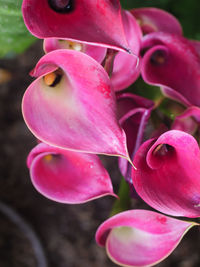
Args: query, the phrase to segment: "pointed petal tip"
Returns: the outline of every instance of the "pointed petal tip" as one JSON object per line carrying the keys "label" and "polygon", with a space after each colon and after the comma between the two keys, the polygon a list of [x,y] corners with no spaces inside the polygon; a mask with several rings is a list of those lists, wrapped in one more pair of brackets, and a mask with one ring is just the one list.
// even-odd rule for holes
{"label": "pointed petal tip", "polygon": [[[116,117],[115,98],[108,75],[100,64],[93,59],[83,53],[71,50],[56,50],[45,55],[38,63],[34,71],[34,76],[39,76],[29,87],[24,94],[22,102],[22,111],[24,119],[29,128],[36,137],[42,141],[51,145],[66,149],[76,150],[96,154],[100,154],[117,155],[127,157],[126,140],[125,134],[119,125]],[[57,68],[62,69],[62,78],[56,87],[47,84],[41,76],[45,76]],[[91,105],[95,105],[95,109],[91,112]],[[77,68],[79,68],[79,74],[77,77]],[[85,85],[90,81],[90,86]],[[78,94],[79,90],[81,90],[82,94]],[[74,109],[75,103],[77,104],[76,109]],[[104,114],[100,111],[105,110]],[[98,107],[96,104],[98,98]],[[66,113],[67,116],[61,115]],[[84,143],[82,137],[84,135]],[[73,136],[74,140],[70,137]]]}
{"label": "pointed petal tip", "polygon": [[173,250],[177,247],[181,240],[188,230],[196,224],[189,222],[177,220],[155,212],[144,210],[131,210],[117,214],[110,218],[100,225],[96,233],[96,241],[101,246],[105,246],[109,258],[118,265],[129,267],[148,267],[159,263],[171,254]]}

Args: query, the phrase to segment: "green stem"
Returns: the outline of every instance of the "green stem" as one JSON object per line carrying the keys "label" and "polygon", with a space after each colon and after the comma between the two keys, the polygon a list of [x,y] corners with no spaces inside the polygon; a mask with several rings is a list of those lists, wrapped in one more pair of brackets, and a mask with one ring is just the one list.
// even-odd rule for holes
{"label": "green stem", "polygon": [[128,209],[129,209],[130,205],[130,189],[128,184],[123,177],[120,184],[119,192],[118,193],[119,199],[115,200],[115,201],[112,208],[110,215],[110,217]]}

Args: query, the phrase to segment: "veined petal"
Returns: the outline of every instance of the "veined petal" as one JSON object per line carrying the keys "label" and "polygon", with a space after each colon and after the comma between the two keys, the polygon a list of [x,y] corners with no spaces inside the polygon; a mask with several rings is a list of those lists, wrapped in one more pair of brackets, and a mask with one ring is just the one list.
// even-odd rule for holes
{"label": "veined petal", "polygon": [[118,49],[124,51],[129,51],[129,49],[124,32],[121,14],[121,9],[119,0],[68,0],[64,1],[56,0],[42,0],[38,1],[32,0],[23,0],[22,10],[25,23],[29,31],[38,38],[50,38],[69,39],[75,41],[79,41],[87,43],[94,43],[94,44]]}
{"label": "veined petal", "polygon": [[142,145],[137,152],[134,158],[134,164],[138,170],[132,170],[133,185],[134,185],[137,192],[144,201],[154,208],[164,213],[171,215],[189,217],[191,218],[200,216],[200,152],[198,144],[194,138],[194,137],[184,132],[176,130],[172,130],[163,134],[156,140],[149,140],[142,144]]}
{"label": "veined petal", "polygon": [[195,223],[177,220],[160,214],[155,212],[144,210],[130,210],[118,214],[105,221],[98,229],[96,235],[96,241],[101,246],[106,246],[107,253],[111,260],[120,265],[128,267],[128,266],[135,267],[141,266],[142,267],[152,266],[158,263],[167,257],[178,245],[184,235]]}
{"label": "veined petal", "polygon": [[72,50],[56,50],[45,55],[39,62],[32,74],[39,77],[28,87],[23,98],[22,108],[24,119],[32,133],[40,140],[51,145],[66,149],[97,154],[119,155],[127,158],[126,139],[125,134],[118,124],[116,116],[116,102],[114,93],[111,87],[109,78],[103,67],[90,57],[83,53]]}
{"label": "veined petal", "polygon": [[34,186],[41,194],[48,198],[58,202],[73,204],[83,203],[88,201],[108,195],[114,196],[112,185],[109,175],[96,155],[74,152],[53,147],[43,143],[39,143],[30,153],[27,160],[27,163],[30,170],[31,179]]}
{"label": "veined petal", "polygon": [[115,91],[119,91],[124,89],[131,85],[139,76],[140,72],[139,59],[139,55],[141,44],[142,33],[139,26],[134,18],[129,11],[124,11],[123,9],[122,15],[124,26],[126,36],[129,46],[134,54],[134,55],[122,52],[118,52],[116,56],[114,61],[113,72],[111,77],[111,81],[113,85]]}
{"label": "veined petal", "polygon": [[47,54],[48,53],[55,50],[60,49],[69,49],[82,52],[90,56],[100,63],[102,62],[105,57],[107,49],[103,47],[100,47],[92,45],[85,44],[78,42],[73,42],[66,39],[47,38],[43,40],[45,41],[44,42],[43,44],[44,50]]}
{"label": "veined petal", "polygon": [[145,82],[151,84],[160,86],[164,94],[187,105],[191,105],[191,104],[199,106],[200,104],[200,59],[196,49],[192,42],[180,36],[159,32],[146,35],[143,39],[143,48],[144,56],[141,63],[141,73]]}
{"label": "veined petal", "polygon": [[132,14],[137,20],[144,34],[148,34],[148,33],[160,31],[164,32],[178,35],[182,35],[182,28],[178,20],[171,14],[161,9],[149,7],[145,8],[141,8],[133,9],[130,11]]}

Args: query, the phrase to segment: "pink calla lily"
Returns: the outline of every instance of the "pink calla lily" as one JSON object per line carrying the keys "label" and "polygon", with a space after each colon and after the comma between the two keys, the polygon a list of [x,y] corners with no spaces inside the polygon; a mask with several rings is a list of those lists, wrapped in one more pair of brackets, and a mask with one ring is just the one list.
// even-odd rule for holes
{"label": "pink calla lily", "polygon": [[[144,131],[154,105],[152,101],[142,97],[129,93],[123,93],[117,95],[117,105],[119,122],[121,126],[124,130],[126,134],[127,140],[127,145],[129,154],[132,160],[136,152],[144,140],[143,139]],[[119,157],[119,167],[122,174],[129,183],[132,184],[131,170],[132,168],[131,164],[125,159]]]}
{"label": "pink calla lily", "polygon": [[143,39],[142,50],[146,51],[142,60],[141,67],[141,73],[145,82],[155,85],[160,86],[164,94],[186,105],[195,105],[200,106],[200,58],[195,46],[190,41],[183,37],[162,32],[156,32],[146,35]]}
{"label": "pink calla lily", "polygon": [[130,11],[132,14],[137,20],[144,34],[148,34],[148,33],[160,31],[173,34],[182,35],[182,28],[179,22],[174,16],[167,12],[161,9],[149,7],[145,8],[141,8],[133,9]]}
{"label": "pink calla lily", "polygon": [[111,260],[122,266],[131,267],[149,267],[158,263],[167,257],[177,246],[187,231],[192,227],[197,224],[190,222],[177,220],[160,214],[156,212],[144,210],[130,210],[118,214],[110,218],[100,225],[96,233],[96,240],[99,245],[106,247],[107,253]]}
{"label": "pink calla lily", "polygon": [[22,108],[24,119],[32,133],[40,140],[51,145],[66,149],[91,153],[96,154],[101,154],[118,155],[127,158],[129,157],[126,146],[126,138],[124,133],[118,124],[116,116],[116,102],[114,93],[112,90],[109,78],[102,66],[98,64],[95,60],[83,53],[72,50],[56,50],[45,55],[38,63],[32,74],[38,78],[31,84],[25,93],[23,99]]}
{"label": "pink calla lily", "polygon": [[23,2],[22,9],[24,21],[29,31],[38,38],[50,38],[69,39],[73,41],[80,41],[86,43],[92,43],[100,46],[104,46],[117,49],[124,51],[129,51],[124,31],[121,14],[121,9],[119,0],[67,0],[63,1],[59,0],[42,0],[38,1],[34,0],[24,0]]}
{"label": "pink calla lily", "polygon": [[83,203],[88,201],[108,195],[116,196],[113,192],[111,180],[107,172],[96,155],[74,152],[53,147],[43,143],[40,143],[31,151],[28,157],[27,162],[30,172],[32,182],[36,189],[43,195],[48,198],[58,202],[73,204]]}
{"label": "pink calla lily", "polygon": [[70,49],[82,52],[90,56],[96,60],[97,62],[102,63],[102,62],[104,59],[105,58],[107,49],[103,47],[100,47],[92,45],[84,44],[83,43],[68,41],[70,40],[51,38],[46,38],[48,39],[44,39],[43,47],[45,52],[48,53],[55,50],[62,49]]}
{"label": "pink calla lily", "polygon": [[119,91],[124,89],[131,85],[139,76],[140,72],[140,68],[138,59],[141,46],[141,43],[142,33],[139,26],[134,18],[129,11],[127,11],[123,10],[122,15],[125,32],[126,36],[129,46],[134,54],[134,55],[122,52],[118,52],[116,56],[114,61],[113,72],[111,77],[111,81],[113,85],[115,91]]}
{"label": "pink calla lily", "polygon": [[195,134],[196,131],[200,125],[200,108],[195,106],[191,106],[183,112],[183,113],[176,117],[172,125],[172,129],[179,130],[186,132],[192,135]]}
{"label": "pink calla lily", "polygon": [[192,218],[200,216],[200,152],[198,144],[194,138],[194,137],[184,132],[176,130],[172,130],[163,134],[156,140],[149,140],[143,143],[135,155],[134,160],[134,164],[138,170],[132,170],[133,185],[141,198],[152,207],[164,213],[171,215],[188,217]]}

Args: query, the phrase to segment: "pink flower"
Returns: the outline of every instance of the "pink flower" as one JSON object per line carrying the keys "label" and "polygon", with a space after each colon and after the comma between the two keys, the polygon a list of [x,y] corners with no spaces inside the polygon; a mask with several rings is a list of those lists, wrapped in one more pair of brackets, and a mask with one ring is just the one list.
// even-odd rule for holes
{"label": "pink flower", "polygon": [[122,16],[125,33],[129,46],[133,54],[130,54],[119,51],[116,56],[114,61],[113,72],[111,76],[111,80],[113,87],[115,91],[119,91],[124,89],[131,85],[138,77],[140,73],[139,56],[141,45],[142,32],[137,22],[130,12],[128,11],[123,10],[122,12]]}
{"label": "pink flower", "polygon": [[170,215],[187,217],[191,218],[200,217],[200,211],[200,150],[198,144],[194,138],[194,137],[184,132],[176,130],[172,130],[163,134],[156,140],[149,140],[143,143],[135,155],[134,160],[134,164],[138,170],[132,170],[133,185],[141,198],[148,204],[159,211]]}
{"label": "pink flower", "polygon": [[64,1],[56,0],[42,0],[38,1],[32,0],[24,0],[23,2],[22,9],[24,21],[29,31],[38,38],[49,38],[68,39],[74,41],[80,41],[86,43],[109,47],[125,51],[129,51],[129,49],[124,32],[121,14],[121,9],[119,0],[68,0]]}
{"label": "pink flower", "polygon": [[90,56],[96,60],[101,64],[105,57],[107,49],[104,47],[100,47],[93,45],[84,44],[79,42],[73,42],[66,39],[46,38],[44,41],[43,45],[44,49],[45,52],[48,53],[55,50],[62,49],[69,49],[77,51],[82,52]]}
{"label": "pink flower", "polygon": [[[124,130],[126,134],[128,151],[131,159],[133,160],[134,155],[144,140],[143,139],[145,129],[152,110],[155,104],[150,100],[144,98],[130,93],[122,93],[117,95],[117,106],[119,123]],[[119,157],[119,164],[120,170],[122,174],[129,183],[132,184],[131,170],[132,168],[131,164],[125,159]]]}
{"label": "pink flower", "polygon": [[149,267],[157,264],[168,256],[177,246],[183,237],[190,228],[197,224],[192,222],[182,221],[165,216],[156,212],[145,210],[130,210],[118,214],[110,218],[100,225],[96,233],[96,240],[99,245],[105,247],[108,255],[112,261],[122,266],[131,267]]}
{"label": "pink flower", "polygon": [[[200,152],[199,147],[195,139],[191,135],[174,129],[163,134],[156,140],[152,139],[144,142],[134,156],[134,163],[137,169],[132,170],[133,185],[141,198],[151,206],[160,211],[171,215],[189,217],[200,217]],[[141,210],[130,210],[118,214],[110,218],[100,225],[96,233],[96,241],[101,246],[105,246],[108,255],[112,261],[122,266],[139,267],[147,267],[155,265],[167,257],[177,246],[187,231],[198,223],[183,221],[171,218],[153,211]]]}
{"label": "pink flower", "polygon": [[32,74],[38,78],[29,86],[23,98],[22,109],[25,121],[32,132],[37,138],[45,143],[65,149],[79,151],[96,154],[105,154],[122,156],[126,158],[129,158],[126,146],[126,138],[124,132],[119,126],[116,115],[116,102],[114,93],[112,90],[109,78],[103,67],[90,57],[83,53],[71,50],[56,50],[44,56],[38,63]]}
{"label": "pink flower", "polygon": [[39,143],[30,153],[27,160],[27,164],[30,169],[30,174],[32,182],[36,189],[44,196],[55,201],[64,203],[73,204],[83,203],[88,201],[108,195],[114,196],[112,185],[109,175],[96,155],[74,152],[53,147],[43,143]]}
{"label": "pink flower", "polygon": [[146,7],[148,8],[141,8],[133,9],[130,11],[132,14],[137,20],[144,34],[148,34],[148,33],[161,31],[164,32],[178,35],[182,35],[182,28],[178,20],[171,14],[161,9],[150,7]]}
{"label": "pink flower", "polygon": [[199,44],[190,41],[180,36],[162,32],[157,32],[146,35],[143,39],[142,48],[144,54],[141,65],[141,73],[144,81],[150,84],[160,86],[162,91],[165,95],[182,103],[187,106],[194,105],[200,106],[200,64],[199,49],[198,51]]}
{"label": "pink flower", "polygon": [[192,135],[195,135],[196,131],[199,129],[200,123],[200,108],[195,106],[192,106],[188,108],[181,114],[174,119],[173,123],[171,128],[176,130],[180,130],[188,133]]}

